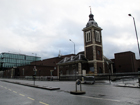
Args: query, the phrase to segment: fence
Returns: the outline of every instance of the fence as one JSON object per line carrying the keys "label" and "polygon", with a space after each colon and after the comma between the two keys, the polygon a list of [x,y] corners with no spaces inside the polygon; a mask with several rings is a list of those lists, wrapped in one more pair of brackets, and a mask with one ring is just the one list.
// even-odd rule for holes
{"label": "fence", "polygon": [[[59,80],[57,76],[37,76],[34,78],[38,81],[46,81]],[[33,80],[33,76],[15,76],[13,77],[8,76],[4,77],[0,77],[1,78],[10,79],[14,79],[27,80]]]}

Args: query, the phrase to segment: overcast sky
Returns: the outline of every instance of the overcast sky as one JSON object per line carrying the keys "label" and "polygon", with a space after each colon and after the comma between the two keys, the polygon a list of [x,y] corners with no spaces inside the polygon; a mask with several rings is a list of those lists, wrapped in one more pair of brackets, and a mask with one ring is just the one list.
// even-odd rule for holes
{"label": "overcast sky", "polygon": [[71,39],[75,43],[76,47],[76,53],[81,52],[79,51],[84,51],[84,45],[83,34],[82,30],[86,25],[89,19],[90,10],[89,6],[91,6],[93,15],[95,20],[102,29],[103,51],[104,55],[110,59],[114,58],[114,53],[122,52],[127,51],[131,51],[136,54],[136,58],[140,59],[138,53],[138,49],[135,31],[133,22],[133,18],[128,16],[130,12],[135,18],[138,36],[140,42],[140,0],[0,0],[0,53],[5,52],[18,53],[23,54],[34,55],[31,53],[35,53],[43,59],[54,57],[58,56],[60,50],[62,55],[74,53],[74,44],[68,40]]}

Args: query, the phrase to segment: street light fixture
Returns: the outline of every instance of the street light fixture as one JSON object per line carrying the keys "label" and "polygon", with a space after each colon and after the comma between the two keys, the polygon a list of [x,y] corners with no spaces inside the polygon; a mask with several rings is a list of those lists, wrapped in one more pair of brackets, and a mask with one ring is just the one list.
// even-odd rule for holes
{"label": "street light fixture", "polygon": [[75,53],[75,43],[70,39],[68,40],[74,43],[74,55]]}
{"label": "street light fixture", "polygon": [[134,17],[130,14],[127,15],[130,16],[133,18],[135,30],[137,41],[138,47],[139,55],[140,57],[140,50],[138,38],[136,26]]}

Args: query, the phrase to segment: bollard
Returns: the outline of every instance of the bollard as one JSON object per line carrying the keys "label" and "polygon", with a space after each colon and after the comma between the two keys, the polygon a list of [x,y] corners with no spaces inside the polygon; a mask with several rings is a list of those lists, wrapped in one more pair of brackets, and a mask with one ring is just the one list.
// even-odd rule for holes
{"label": "bollard", "polygon": [[138,78],[139,88],[140,86],[140,78]]}
{"label": "bollard", "polygon": [[[76,80],[75,87],[75,91],[70,91],[71,94],[80,95],[81,94],[85,94],[87,92],[83,91],[82,92],[81,80],[77,79],[79,80]],[[80,85],[80,90],[77,90],[77,85]]]}
{"label": "bollard", "polygon": [[82,77],[82,83],[84,83],[84,77]]}
{"label": "bollard", "polygon": [[36,75],[33,75],[34,84],[35,86],[35,83]]}

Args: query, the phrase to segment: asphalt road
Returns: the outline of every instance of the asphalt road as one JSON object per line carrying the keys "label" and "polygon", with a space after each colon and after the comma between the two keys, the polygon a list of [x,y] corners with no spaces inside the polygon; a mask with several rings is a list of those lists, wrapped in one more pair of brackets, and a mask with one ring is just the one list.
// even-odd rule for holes
{"label": "asphalt road", "polygon": [[[54,81],[50,82],[46,81],[36,81],[37,86],[38,85],[45,86],[51,86],[60,87],[60,90],[51,91],[47,90],[39,89],[31,87],[24,86],[0,81],[0,105],[140,105],[140,89],[138,88],[131,88],[121,87],[117,87],[111,84],[105,82],[101,83],[96,83],[93,85],[83,84],[82,87],[83,90],[87,92],[86,93],[85,95],[73,95],[68,92],[71,91],[75,90],[75,83],[73,82],[64,82]],[[16,81],[26,83],[32,83],[33,85],[33,81],[19,80],[10,80],[12,81]]]}

